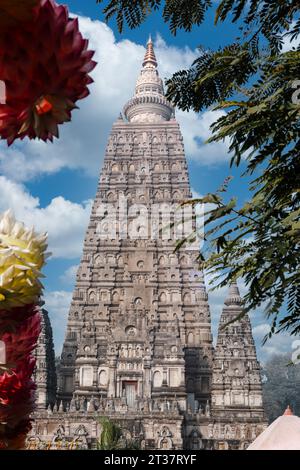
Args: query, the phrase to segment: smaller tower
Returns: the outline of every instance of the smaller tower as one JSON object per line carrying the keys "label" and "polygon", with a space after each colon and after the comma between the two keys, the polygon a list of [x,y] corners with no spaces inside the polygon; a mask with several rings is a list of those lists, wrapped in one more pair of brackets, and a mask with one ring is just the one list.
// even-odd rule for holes
{"label": "smaller tower", "polygon": [[[257,359],[250,321],[248,314],[243,314],[243,305],[237,284],[233,283],[230,287],[221,316],[213,364],[212,397],[212,414],[217,423],[215,427],[214,439],[225,439],[228,443],[230,439],[243,442],[245,447],[245,441],[250,443],[261,430],[260,424],[264,423],[264,415],[262,399],[262,389],[260,371],[260,365]],[[230,420],[235,423],[234,427],[230,424]]]}
{"label": "smaller tower", "polygon": [[40,308],[41,322],[41,331],[36,349],[34,353],[36,360],[36,365],[34,373],[34,380],[36,384],[36,403],[38,409],[46,409],[49,405],[53,407],[56,401],[56,389],[57,383],[55,363],[55,358],[53,340],[52,329],[47,310]]}

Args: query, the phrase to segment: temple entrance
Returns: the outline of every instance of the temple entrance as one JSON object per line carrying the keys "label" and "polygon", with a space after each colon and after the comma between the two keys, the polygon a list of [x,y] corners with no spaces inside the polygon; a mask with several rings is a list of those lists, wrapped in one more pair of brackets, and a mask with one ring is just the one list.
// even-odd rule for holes
{"label": "temple entrance", "polygon": [[123,390],[123,395],[125,395],[128,407],[130,408],[134,408],[136,403],[137,387],[137,381],[125,381],[127,382],[123,382],[122,386]]}

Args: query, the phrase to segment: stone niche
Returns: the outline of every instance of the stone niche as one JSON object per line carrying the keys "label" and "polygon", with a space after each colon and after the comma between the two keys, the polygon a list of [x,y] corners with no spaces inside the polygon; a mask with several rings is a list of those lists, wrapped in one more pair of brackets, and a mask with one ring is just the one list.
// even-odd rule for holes
{"label": "stone niche", "polygon": [[67,393],[71,393],[73,392],[74,384],[73,376],[66,376],[64,380],[64,388]]}
{"label": "stone niche", "polygon": [[169,371],[169,386],[172,387],[177,387],[180,385],[181,379],[181,372],[179,368],[170,368]]}
{"label": "stone niche", "polygon": [[82,366],[80,369],[80,386],[87,387],[89,387],[93,385],[93,367],[91,366]]}
{"label": "stone niche", "polygon": [[153,388],[157,388],[162,386],[163,376],[162,370],[158,369],[156,369],[153,373],[152,380]]}
{"label": "stone niche", "polygon": [[108,380],[108,372],[107,368],[99,368],[98,375],[98,382],[100,387],[104,387],[107,386]]}

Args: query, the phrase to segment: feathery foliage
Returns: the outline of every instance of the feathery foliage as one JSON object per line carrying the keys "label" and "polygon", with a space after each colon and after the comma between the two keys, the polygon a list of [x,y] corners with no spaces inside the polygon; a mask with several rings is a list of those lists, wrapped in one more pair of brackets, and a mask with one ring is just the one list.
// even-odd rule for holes
{"label": "feathery foliage", "polygon": [[129,449],[136,450],[140,449],[140,443],[137,441],[124,439],[122,435],[122,431],[120,426],[108,418],[106,417],[101,417],[100,422],[102,429],[100,439],[97,444],[97,450],[120,450]]}
{"label": "feathery foliage", "polygon": [[114,16],[116,19],[118,28],[121,33],[124,27],[124,22],[132,29],[141,25],[152,12],[162,7],[162,16],[165,22],[168,23],[173,34],[176,34],[178,29],[183,29],[189,32],[195,24],[198,25],[202,23],[204,19],[206,10],[212,5],[212,0],[126,0],[110,0],[107,2],[104,0],[97,0],[97,3],[108,3],[103,10],[107,22]]}
{"label": "feathery foliage", "polygon": [[101,435],[97,445],[97,450],[110,450],[119,449],[119,443],[121,436],[121,431],[120,427],[107,418],[103,417],[99,419],[102,429]]}

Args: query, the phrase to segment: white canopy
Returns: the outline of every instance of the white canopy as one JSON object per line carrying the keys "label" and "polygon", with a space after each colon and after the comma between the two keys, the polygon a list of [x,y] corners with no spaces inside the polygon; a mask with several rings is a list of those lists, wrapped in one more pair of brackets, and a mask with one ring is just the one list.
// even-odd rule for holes
{"label": "white canopy", "polygon": [[249,446],[247,450],[300,450],[300,418],[292,414],[290,408],[288,407],[284,414],[276,419],[264,432],[257,437],[253,443]]}

